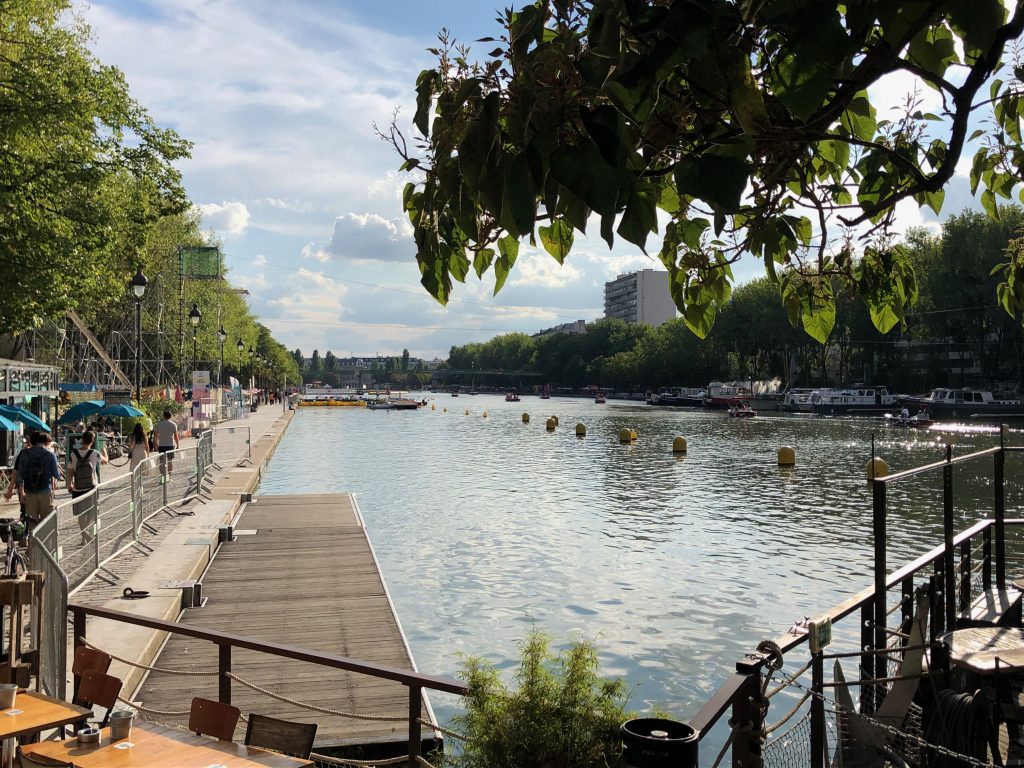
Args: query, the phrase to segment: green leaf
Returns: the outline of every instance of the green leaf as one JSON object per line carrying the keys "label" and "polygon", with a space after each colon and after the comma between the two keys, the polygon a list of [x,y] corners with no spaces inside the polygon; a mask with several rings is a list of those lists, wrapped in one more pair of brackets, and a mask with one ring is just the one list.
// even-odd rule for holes
{"label": "green leaf", "polygon": [[572,226],[565,219],[555,218],[550,226],[539,226],[539,232],[542,244],[545,250],[561,264],[569,253],[573,245],[574,233]]}
{"label": "green leaf", "polygon": [[518,239],[510,235],[506,235],[498,240],[498,245],[499,257],[494,263],[494,271],[496,279],[494,294],[495,296],[501,290],[517,258],[519,247]]}
{"label": "green leaf", "polygon": [[805,302],[801,308],[801,322],[806,333],[820,343],[825,344],[834,327],[836,319],[836,310],[834,302],[829,295],[828,300],[821,299],[817,302]]}
{"label": "green leaf", "polygon": [[516,236],[524,236],[533,233],[536,218],[537,192],[527,157],[523,152],[505,163],[504,186],[502,198],[501,226]]}
{"label": "green leaf", "polygon": [[997,30],[1005,23],[1007,12],[1002,0],[948,0],[944,4],[953,29],[962,36],[969,64],[971,58],[976,58],[993,44]]}
{"label": "green leaf", "polygon": [[475,251],[473,264],[475,272],[478,278],[482,278],[484,274],[490,267],[494,258],[494,253],[493,249],[486,248]]}
{"label": "green leaf", "polygon": [[840,120],[842,126],[851,134],[857,138],[868,141],[873,140],[876,127],[876,114],[866,92],[861,92],[851,100],[850,105],[847,110],[842,113]]}
{"label": "green leaf", "polygon": [[563,187],[588,204],[592,210],[602,215],[614,215],[619,191],[619,173],[605,162],[595,144],[590,140],[580,146],[561,146],[551,155],[551,173]]}
{"label": "green leaf", "polygon": [[739,210],[741,197],[746,188],[750,174],[750,164],[743,158],[738,158],[706,154],[686,157],[677,164],[675,171],[675,177],[678,194],[691,196],[704,201],[723,212],[735,212]]}
{"label": "green leaf", "polygon": [[711,225],[707,219],[701,218],[696,218],[692,220],[680,220],[676,225],[679,240],[691,249],[699,249],[702,235]]}
{"label": "green leaf", "polygon": [[639,181],[635,185],[617,229],[618,234],[628,241],[638,246],[646,254],[645,246],[649,234],[657,231],[657,222],[656,205],[657,193],[653,185],[646,181]]}
{"label": "green leaf", "polygon": [[439,79],[438,73],[434,70],[422,70],[418,77],[416,86],[417,96],[417,108],[413,119],[414,124],[423,136],[429,136],[429,111],[434,93],[434,89]]}
{"label": "green leaf", "polygon": [[994,192],[990,189],[986,189],[982,191],[980,199],[983,208],[991,219],[999,220],[999,215],[998,208]]}

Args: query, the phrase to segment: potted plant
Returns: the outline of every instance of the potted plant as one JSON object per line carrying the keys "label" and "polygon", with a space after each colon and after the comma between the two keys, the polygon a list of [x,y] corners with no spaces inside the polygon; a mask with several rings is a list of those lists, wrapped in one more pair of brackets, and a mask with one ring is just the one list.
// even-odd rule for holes
{"label": "potted plant", "polygon": [[551,650],[549,637],[535,629],[520,643],[521,661],[514,677],[516,688],[506,687],[496,666],[478,657],[465,657],[460,675],[470,688],[464,698],[465,711],[453,719],[454,728],[466,738],[450,745],[451,754],[435,755],[431,761],[446,768],[521,768],[526,765],[541,768],[604,768],[618,765],[622,749],[620,725],[633,715],[626,710],[627,686],[621,678],[606,679],[599,676],[597,654],[592,643],[578,640],[556,655]]}

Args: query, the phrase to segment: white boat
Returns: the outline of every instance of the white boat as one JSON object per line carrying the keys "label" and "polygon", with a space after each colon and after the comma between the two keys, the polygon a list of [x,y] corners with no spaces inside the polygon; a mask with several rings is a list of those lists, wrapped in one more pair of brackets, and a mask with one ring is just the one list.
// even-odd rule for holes
{"label": "white boat", "polygon": [[902,397],[901,402],[912,410],[923,409],[934,419],[972,419],[1024,418],[1024,405],[1019,399],[996,399],[991,391],[967,388],[936,388],[926,397]]}
{"label": "white boat", "polygon": [[880,416],[891,412],[898,403],[899,399],[897,395],[888,391],[887,387],[878,385],[865,385],[859,384],[852,387],[836,389],[827,388],[813,391],[808,397],[814,413],[820,415],[873,415]]}

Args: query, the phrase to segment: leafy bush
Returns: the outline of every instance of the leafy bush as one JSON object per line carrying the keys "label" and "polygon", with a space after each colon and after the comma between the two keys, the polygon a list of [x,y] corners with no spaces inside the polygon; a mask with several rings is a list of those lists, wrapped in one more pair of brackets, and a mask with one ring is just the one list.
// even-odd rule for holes
{"label": "leafy bush", "polygon": [[178,414],[185,410],[185,404],[172,399],[173,400],[155,400],[145,401],[141,403],[141,409],[147,414],[154,424],[162,420],[164,411],[170,411],[173,416]]}
{"label": "leafy bush", "polygon": [[508,690],[494,665],[478,657],[466,657],[460,674],[470,689],[464,698],[465,712],[453,718],[455,728],[466,736],[461,753],[434,757],[446,768],[603,768],[618,765],[621,752],[620,724],[632,716],[625,708],[627,689],[623,679],[602,679],[598,674],[597,654],[591,642],[577,641],[556,656],[550,651],[550,637],[534,630],[520,645],[522,657],[515,679],[519,689]]}

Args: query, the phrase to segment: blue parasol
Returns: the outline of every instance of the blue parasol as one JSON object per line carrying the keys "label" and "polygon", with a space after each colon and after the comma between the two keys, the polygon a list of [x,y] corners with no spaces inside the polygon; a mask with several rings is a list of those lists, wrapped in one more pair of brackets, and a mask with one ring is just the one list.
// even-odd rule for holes
{"label": "blue parasol", "polygon": [[142,411],[130,405],[124,404],[110,404],[103,407],[94,413],[99,416],[125,417],[137,418],[145,415]]}
{"label": "blue parasol", "polygon": [[50,432],[50,427],[46,424],[34,414],[22,408],[0,404],[0,416],[6,417],[7,419],[20,422],[32,429],[41,431]]}
{"label": "blue parasol", "polygon": [[76,422],[85,418],[93,414],[105,406],[105,401],[99,400],[89,400],[80,402],[73,405],[56,421],[58,425]]}
{"label": "blue parasol", "polygon": [[0,416],[0,431],[15,431],[18,429],[18,425],[14,422],[4,416]]}

